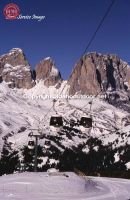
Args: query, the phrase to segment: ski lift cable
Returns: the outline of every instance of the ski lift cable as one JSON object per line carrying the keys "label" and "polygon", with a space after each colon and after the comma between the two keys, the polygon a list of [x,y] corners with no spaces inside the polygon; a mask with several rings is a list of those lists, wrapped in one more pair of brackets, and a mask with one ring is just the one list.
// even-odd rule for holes
{"label": "ski lift cable", "polygon": [[99,23],[95,31],[90,39],[90,40],[87,45],[82,55],[83,56],[89,48],[92,43],[94,40],[98,32],[102,26],[104,22],[111,10],[116,0],[112,0],[112,1],[108,7],[103,17]]}
{"label": "ski lift cable", "polygon": [[[101,114],[102,117],[107,118],[107,124],[114,128],[115,131],[119,129],[117,128],[117,121],[115,125],[115,119],[112,120],[110,121],[110,119],[109,118],[107,118],[107,116],[103,114]],[[94,122],[96,122],[100,124],[101,122],[94,120]],[[96,115],[94,115],[94,113],[93,113],[93,116],[96,116]],[[112,124],[112,121],[114,124]],[[119,125],[119,122],[118,125]],[[95,113],[96,114],[96,113]]]}
{"label": "ski lift cable", "polygon": [[52,118],[55,118],[56,121],[56,117],[58,120],[58,118],[62,118],[66,123],[70,124],[70,121],[63,116],[64,115],[59,114],[55,107],[55,105],[57,101],[57,100],[54,99],[53,102],[53,109],[57,116],[51,116],[51,117],[50,121]]}
{"label": "ski lift cable", "polygon": [[92,127],[95,128],[96,128],[105,130],[110,132],[110,131],[115,133],[115,129],[109,129],[102,127],[100,127],[96,125]]}
{"label": "ski lift cable", "polygon": [[[47,111],[42,120],[39,119],[39,120],[35,118],[35,120],[37,120],[39,124],[38,125],[38,130],[40,130],[40,126],[41,124],[46,118],[54,107],[54,105],[52,105],[52,107]],[[38,104],[38,101],[37,102]]]}
{"label": "ski lift cable", "polygon": [[[88,43],[87,47],[86,47],[84,52],[82,56],[84,55],[92,43],[95,38],[97,33],[100,29],[104,21],[110,12],[116,0],[113,0],[107,9],[107,12],[106,10],[105,14],[98,25],[95,32],[93,34],[89,42]],[[94,99],[91,101],[90,110],[91,113],[92,104]],[[86,105],[81,109],[75,106],[76,108],[84,112],[82,109],[85,107],[86,107]],[[71,106],[74,106],[72,105],[68,102],[70,100],[67,99],[68,104]],[[98,96],[102,91],[102,89],[99,93],[98,92],[96,96]],[[86,104],[88,105],[90,102],[88,103]]]}
{"label": "ski lift cable", "polygon": [[[113,0],[111,4],[109,6],[105,14],[97,27],[96,31],[95,31],[90,40],[88,43],[87,47],[86,47],[84,52],[85,54],[87,50],[90,46],[96,36],[97,33],[101,27],[105,19],[111,10],[112,7],[116,0]],[[67,85],[67,81],[66,83],[62,89],[60,93],[60,95],[63,93],[64,89]]]}
{"label": "ski lift cable", "polygon": [[[70,106],[73,107],[81,111],[84,113],[88,115],[88,112],[84,111],[83,108],[86,107],[86,105],[88,105],[89,103],[86,104],[84,107],[80,108],[76,106],[73,106],[72,104],[69,104]],[[108,120],[107,123],[109,123],[111,127],[113,128],[113,130],[109,130],[109,131],[116,131],[118,129],[116,128],[117,126],[111,124]],[[98,127],[97,125],[96,127],[92,126],[93,128],[96,128],[97,127],[97,128],[101,128],[105,130],[108,130],[109,129],[103,128],[103,127]],[[95,116],[90,112],[91,118],[92,116]],[[92,104],[91,104],[91,108],[90,109],[92,108]],[[98,96],[100,92],[96,96]],[[97,122],[94,120],[93,122]],[[94,99],[91,102],[93,102]],[[90,111],[91,111],[91,110]]]}
{"label": "ski lift cable", "polygon": [[[82,109],[84,108],[81,109],[78,107],[72,105],[68,105],[74,107],[78,109],[79,109],[84,112],[85,114],[86,112],[83,110]],[[116,126],[112,125],[109,121],[109,124],[115,129],[113,130],[117,130]],[[62,117],[64,120],[65,121],[68,123],[71,123],[69,121],[62,116]],[[92,104],[93,103],[90,104],[91,108],[90,106],[90,111],[91,113]],[[100,91],[99,93],[95,96],[99,95]],[[55,112],[57,113],[56,109]],[[100,128],[102,128],[101,126]],[[105,129],[104,127],[103,129]],[[93,101],[93,100],[92,99],[92,101]],[[54,101],[54,103],[55,103],[55,102]],[[85,104],[85,106],[86,106],[86,105]],[[89,113],[87,113],[87,114],[88,114]],[[92,117],[92,114],[91,115]],[[95,123],[95,120],[94,121]],[[114,120],[114,122],[115,122],[115,121]],[[107,123],[108,123],[108,122],[107,121]],[[99,128],[99,127],[98,126],[98,128]]]}
{"label": "ski lift cable", "polygon": [[46,113],[41,121],[39,121],[39,129],[40,131],[40,126],[43,121],[45,121],[46,118],[49,114],[53,108],[53,104],[51,107]]}
{"label": "ski lift cable", "polygon": [[43,120],[45,120],[45,119],[51,111],[53,108],[53,104],[52,106],[49,110],[45,115]]}
{"label": "ski lift cable", "polygon": [[[90,112],[91,118],[93,114],[91,113],[92,105],[93,102],[96,97],[101,93],[102,93],[102,90],[101,90],[96,94],[95,98],[94,98],[90,101],[84,106],[81,108],[78,107],[71,104],[70,105],[68,98],[67,101],[68,105],[81,111],[85,113],[85,114],[89,114],[82,109],[85,107],[86,107],[86,105],[90,104]],[[112,125],[109,121],[109,123],[112,127],[114,130],[112,131],[116,131],[117,129],[115,125]],[[105,128],[101,127],[96,127],[99,128],[103,128],[105,131]],[[94,121],[95,123],[95,120]],[[108,122],[107,121],[107,123],[108,123]],[[108,129],[107,128],[107,130],[108,130]]]}
{"label": "ski lift cable", "polygon": [[67,99],[68,105],[81,111],[86,114],[86,113],[83,109],[88,105],[90,104],[90,111],[89,111],[91,114],[92,104],[93,102],[97,96],[101,93],[102,93],[102,90],[100,90],[94,97],[91,101],[87,102],[87,104],[86,104],[81,108],[73,105],[69,103],[69,99],[68,101]]}
{"label": "ski lift cable", "polygon": [[[97,33],[101,27],[104,21],[110,12],[116,0],[113,0],[107,9],[107,12],[106,10],[105,14],[97,27],[96,31],[94,32],[89,42],[88,43],[87,47],[86,47],[84,52],[81,57],[84,55],[92,43],[95,38]],[[99,95],[98,93],[96,96]],[[82,108],[83,109],[86,105]],[[92,99],[91,103],[93,101]]]}
{"label": "ski lift cable", "polygon": [[93,103],[93,102],[96,98],[98,95],[102,94],[103,91],[102,90],[101,88],[100,90],[94,97],[94,98],[81,108],[84,109],[90,102]]}
{"label": "ski lift cable", "polygon": [[[65,122],[70,123],[69,120],[68,120],[64,117],[62,116],[64,115],[61,116],[61,114],[59,114],[55,107],[55,105],[57,101],[55,98],[53,101],[53,109],[56,114],[60,116],[57,116],[57,118],[60,117],[62,117],[62,119],[64,119]],[[60,91],[63,92],[63,91],[64,90]],[[61,96],[61,93],[60,94]]]}
{"label": "ski lift cable", "polygon": [[[53,109],[57,115],[58,113],[59,117],[60,115],[56,109],[55,107],[56,101],[54,98],[53,103]],[[69,122],[64,116],[63,118],[63,114],[62,117],[65,121],[69,123]]]}
{"label": "ski lift cable", "polygon": [[[53,121],[52,118],[55,118],[56,122],[59,118],[60,122],[62,117],[62,120],[63,120],[68,123],[70,123],[69,120],[66,119],[63,115],[59,114],[55,107],[55,105],[56,101],[53,101],[53,109],[55,112],[57,116],[51,116],[51,119],[49,119]],[[56,121],[56,119],[57,119],[57,120]],[[63,123],[64,122],[62,122],[62,123]]]}
{"label": "ski lift cable", "polygon": [[57,109],[56,111],[55,105],[57,100],[55,98],[53,101],[53,109],[56,114],[57,114]]}
{"label": "ski lift cable", "polygon": [[[105,14],[97,27],[96,31],[95,31],[90,40],[86,48],[85,49],[84,53],[86,53],[87,49],[88,49],[95,38],[97,33],[101,27],[105,19],[111,10],[112,7],[116,0],[113,0],[111,4],[109,6]],[[63,92],[63,91],[67,84],[67,81],[60,93],[60,96]],[[43,117],[45,117],[49,114],[51,109],[50,109],[48,113]],[[54,109],[54,103],[52,107],[54,111],[55,107]]]}
{"label": "ski lift cable", "polygon": [[[112,1],[108,7],[103,17],[99,23],[96,29],[88,43],[82,55],[81,54],[81,58],[86,52],[92,43],[95,38],[97,34],[104,22],[111,10],[113,6],[116,1],[117,0],[112,0]],[[67,84],[67,81],[63,88],[60,94],[60,96],[63,92],[63,91]]]}
{"label": "ski lift cable", "polygon": [[[102,93],[102,90],[98,93],[97,94],[94,99],[92,99],[91,104],[92,105],[94,99],[97,97],[100,93]],[[81,108],[79,108],[79,109],[85,113],[85,111],[82,109],[85,108],[90,102],[88,103],[86,105]],[[114,125],[110,124],[114,129],[118,129],[116,128],[117,127],[117,122],[115,126]],[[116,113],[113,110],[114,114]],[[92,108],[92,106],[90,108]],[[114,122],[115,122],[115,119]],[[95,120],[94,121],[95,122]],[[72,105],[73,106],[73,105]],[[78,107],[77,108],[78,108]],[[91,110],[90,110],[91,111]],[[91,115],[92,115],[92,114]],[[108,122],[107,122],[108,123]],[[110,123],[110,122],[109,123]]]}

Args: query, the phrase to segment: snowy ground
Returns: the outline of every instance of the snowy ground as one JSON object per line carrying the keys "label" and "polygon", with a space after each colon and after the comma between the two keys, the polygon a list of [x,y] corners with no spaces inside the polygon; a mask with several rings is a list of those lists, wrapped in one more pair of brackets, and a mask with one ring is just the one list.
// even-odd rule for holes
{"label": "snowy ground", "polygon": [[126,200],[130,199],[130,180],[118,179],[103,178],[99,177],[93,177],[86,179],[79,177],[73,173],[65,173],[70,177],[60,176],[61,175],[53,176],[48,176],[47,173],[22,173],[24,174],[19,174],[4,176],[0,178],[0,200],[26,200],[24,199],[31,200]]}

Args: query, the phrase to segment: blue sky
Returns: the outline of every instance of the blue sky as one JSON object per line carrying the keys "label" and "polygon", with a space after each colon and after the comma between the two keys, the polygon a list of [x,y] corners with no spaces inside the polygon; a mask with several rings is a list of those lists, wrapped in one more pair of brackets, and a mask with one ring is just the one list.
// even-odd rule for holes
{"label": "blue sky", "polygon": [[[69,76],[75,64],[82,54],[87,44],[100,21],[105,13],[107,8],[111,2],[111,0],[36,0],[14,0],[10,1],[6,0],[0,0],[0,55],[8,51],[14,47],[18,47],[23,49],[33,69],[37,63],[45,57],[51,56],[55,61],[57,66],[60,70],[62,75],[65,80]],[[123,59],[130,62],[130,0],[116,0],[116,1],[112,9],[88,51],[95,51],[103,53],[113,53],[119,55]],[[3,14],[3,9],[7,3],[16,3],[20,8],[22,14],[25,15],[33,15],[33,14],[46,16],[45,20],[39,22],[32,20],[5,20]]]}

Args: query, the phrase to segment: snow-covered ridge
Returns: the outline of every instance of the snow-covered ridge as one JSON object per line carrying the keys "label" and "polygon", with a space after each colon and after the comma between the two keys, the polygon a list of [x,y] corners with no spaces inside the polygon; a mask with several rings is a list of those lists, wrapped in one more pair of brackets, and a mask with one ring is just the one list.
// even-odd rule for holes
{"label": "snow-covered ridge", "polygon": [[[2,132],[2,136],[8,134],[11,130],[15,132],[21,127],[24,126],[36,128],[39,126],[42,128],[45,124],[46,134],[52,134],[49,130],[49,122],[50,116],[56,114],[52,107],[54,98],[50,98],[46,99],[42,98],[37,98],[41,95],[47,95],[51,97],[55,96],[59,94],[68,94],[62,93],[62,89],[66,86],[66,92],[67,90],[66,82],[63,82],[59,92],[54,86],[49,88],[43,87],[43,83],[39,82],[35,87],[29,90],[18,89],[10,90],[5,83],[0,84],[0,103],[2,107],[1,110],[0,123],[0,127]],[[110,142],[114,142],[118,136],[113,132],[111,132],[115,126],[115,115],[117,119],[116,125],[122,132],[125,131],[127,135],[125,139],[119,138],[119,144],[118,142],[117,147],[126,143],[130,144],[130,137],[128,137],[130,125],[121,124],[122,119],[129,119],[129,113],[125,112],[110,105],[104,102],[99,99],[94,99],[92,107],[92,114],[94,117],[94,121],[96,121],[96,126],[101,128],[96,128],[92,129],[90,135],[96,137],[101,138],[105,145]],[[74,119],[78,119],[86,113],[89,112],[89,103],[90,99],[71,99],[68,101],[62,98],[56,101],[56,109],[58,113],[64,117],[69,120],[70,118]],[[15,139],[15,144],[17,148],[25,143],[28,137],[28,131],[23,133],[10,137],[11,140]],[[71,142],[73,143],[69,143],[66,137],[67,145],[76,145],[83,142],[83,140],[77,137]],[[5,121],[9,121],[7,122],[10,123],[10,126],[5,125]],[[45,120],[44,117],[49,110],[49,113]],[[102,132],[103,128],[107,129]]]}
{"label": "snow-covered ridge", "polygon": [[49,60],[51,59],[51,57],[47,57],[43,59],[46,60],[44,61]]}
{"label": "snow-covered ridge", "polygon": [[61,95],[61,97],[65,95],[68,95],[69,88],[69,84],[68,86],[67,81],[63,81],[61,84],[60,88],[58,90],[56,86],[56,85],[48,87],[46,86],[45,85],[43,80],[39,80],[41,81],[37,81],[35,86],[32,88],[28,90],[26,89],[23,90],[25,95],[27,98],[38,99],[40,100],[40,96],[41,98],[43,94],[43,96],[48,96],[48,98],[51,97],[49,98],[54,97],[52,98],[57,97],[59,96],[57,95]]}
{"label": "snow-covered ridge", "polygon": [[10,51],[10,53],[19,52],[19,53],[23,53],[23,50],[19,48],[12,48]]}

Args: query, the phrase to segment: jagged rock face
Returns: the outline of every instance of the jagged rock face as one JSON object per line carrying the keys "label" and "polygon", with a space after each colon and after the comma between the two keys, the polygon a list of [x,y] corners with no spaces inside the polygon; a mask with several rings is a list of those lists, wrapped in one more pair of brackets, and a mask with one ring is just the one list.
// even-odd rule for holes
{"label": "jagged rock face", "polygon": [[62,80],[61,75],[57,68],[56,68],[54,63],[50,57],[49,57],[45,59],[40,62],[36,67],[36,80],[44,80],[44,83],[47,87],[56,85],[57,83],[57,87],[59,87]]}
{"label": "jagged rock face", "polygon": [[130,89],[129,86],[130,88],[130,67],[127,67],[126,72],[126,86],[128,83],[128,87],[130,91]]}
{"label": "jagged rock face", "polygon": [[90,94],[95,95],[101,91],[104,92],[111,90],[117,91],[118,90],[123,90],[125,91],[130,89],[130,68],[127,63],[124,62],[119,58],[115,55],[104,55],[95,53],[91,53],[82,57],[78,63],[76,65],[68,81],[68,83],[70,86],[69,94],[73,95],[77,92],[79,92],[82,94]]}
{"label": "jagged rock face", "polygon": [[19,88],[26,88],[28,89],[34,86],[34,82],[32,79],[32,75],[30,67],[28,61],[27,61],[25,56],[22,50],[20,49],[14,48],[16,49],[12,49],[9,53],[4,55],[0,57],[0,76],[4,81],[8,82],[9,86],[9,87],[14,88],[14,87]]}

